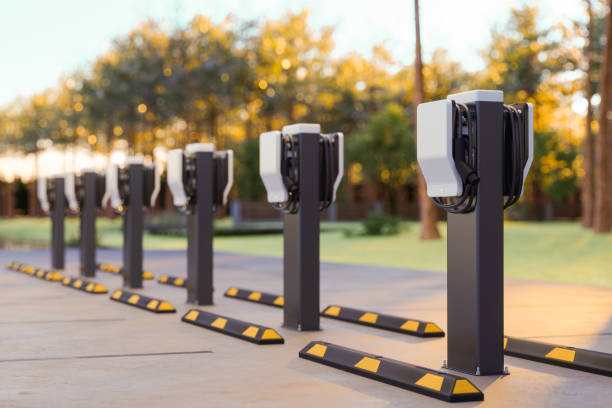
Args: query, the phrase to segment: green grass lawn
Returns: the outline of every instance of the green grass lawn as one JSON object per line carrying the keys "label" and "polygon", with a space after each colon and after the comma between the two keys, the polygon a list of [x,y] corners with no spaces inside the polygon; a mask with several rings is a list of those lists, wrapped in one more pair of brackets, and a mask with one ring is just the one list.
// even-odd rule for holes
{"label": "green grass lawn", "polygon": [[[612,234],[598,235],[582,228],[579,223],[561,222],[539,223],[505,222],[505,275],[511,277],[612,286]],[[359,235],[348,237],[343,231],[347,229],[357,231],[361,226],[357,223],[323,223],[321,237],[321,259],[325,261],[398,267],[438,271],[446,271],[446,240],[423,242],[418,239],[420,225],[413,222],[403,222],[401,232],[394,236],[370,237]],[[0,241],[25,244],[47,245],[50,234],[50,218],[18,218],[0,221]],[[224,236],[216,238],[214,242],[215,250],[248,254],[282,257],[282,235],[263,235],[259,236]],[[99,245],[109,247],[118,247],[122,246],[121,219],[110,220],[101,218],[97,220]],[[186,240],[182,237],[145,234],[144,249],[186,249]],[[78,222],[74,217],[66,221],[66,241],[76,242],[78,235]],[[440,223],[439,227],[444,237],[446,233],[446,223]],[[223,219],[222,224],[229,223]]]}

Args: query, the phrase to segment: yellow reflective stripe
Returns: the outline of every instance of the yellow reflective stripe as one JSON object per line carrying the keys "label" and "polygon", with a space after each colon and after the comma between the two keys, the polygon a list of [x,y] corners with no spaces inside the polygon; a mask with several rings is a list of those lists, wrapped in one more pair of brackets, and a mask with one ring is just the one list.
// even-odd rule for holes
{"label": "yellow reflective stripe", "polygon": [[139,302],[140,297],[139,295],[133,294],[133,296],[132,294],[128,300],[128,303],[133,304],[137,304],[138,300]]}
{"label": "yellow reflective stripe", "polygon": [[261,337],[261,341],[262,340],[281,339],[282,338],[275,330],[271,329],[266,329],[262,335]]}
{"label": "yellow reflective stripe", "polygon": [[155,308],[159,305],[159,301],[154,299],[150,301],[149,301],[146,307],[149,309],[155,310]]}
{"label": "yellow reflective stripe", "polygon": [[100,284],[96,284],[94,290],[92,290],[96,293],[106,293],[107,291],[107,290],[104,286]]}
{"label": "yellow reflective stripe", "polygon": [[68,285],[70,283],[71,279],[70,277],[65,277],[62,282],[63,285]]}
{"label": "yellow reflective stripe", "polygon": [[573,362],[575,357],[575,351],[573,350],[556,347],[554,349],[549,352],[546,356],[546,357],[554,359],[559,360],[570,362]]}
{"label": "yellow reflective stripe", "polygon": [[119,299],[121,297],[122,293],[122,291],[120,290],[118,290],[114,292],[112,296],[113,299]]}
{"label": "yellow reflective stripe", "polygon": [[505,350],[508,342],[508,338],[506,337],[504,337],[503,349]]}
{"label": "yellow reflective stripe", "polygon": [[88,283],[85,289],[88,292],[94,291],[93,290],[95,286],[94,283]]}
{"label": "yellow reflective stripe", "polygon": [[231,288],[227,290],[225,294],[228,296],[234,296],[238,293],[238,289],[236,288]]}
{"label": "yellow reflective stripe", "polygon": [[177,278],[176,280],[175,278],[174,285],[178,286],[182,286],[184,282],[184,279],[182,278]]}
{"label": "yellow reflective stripe", "polygon": [[407,320],[400,328],[400,329],[408,331],[416,332],[417,331],[419,326],[419,322],[411,320]]}
{"label": "yellow reflective stripe", "polygon": [[196,310],[191,310],[184,318],[191,321],[195,321],[199,315],[199,312]]}
{"label": "yellow reflective stripe", "polygon": [[479,393],[480,391],[471,383],[468,380],[464,379],[458,379],[460,380],[456,380],[453,390],[452,394],[464,394]]}
{"label": "yellow reflective stripe", "polygon": [[378,314],[367,312],[361,316],[359,320],[363,322],[371,323],[372,324],[376,323],[378,316]]}
{"label": "yellow reflective stripe", "polygon": [[79,279],[80,280],[76,280],[73,284],[73,287],[78,289],[79,288],[82,286],[83,282],[83,281]]}
{"label": "yellow reflective stripe", "polygon": [[261,299],[262,293],[260,292],[252,292],[248,297],[249,300],[258,301]]}
{"label": "yellow reflective stripe", "polygon": [[164,283],[166,283],[168,280],[168,276],[166,275],[164,275],[159,278],[159,282]]}
{"label": "yellow reflective stripe", "polygon": [[438,391],[440,391],[444,380],[442,376],[427,373],[416,382],[415,384],[420,386]]}
{"label": "yellow reflective stripe", "polygon": [[338,316],[341,310],[341,308],[337,306],[330,306],[325,310],[324,314],[332,316]]}
{"label": "yellow reflective stripe", "polygon": [[276,305],[280,306],[284,306],[284,298],[283,296],[279,296],[274,300],[273,304]]}
{"label": "yellow reflective stripe", "polygon": [[211,324],[211,326],[216,328],[223,329],[224,329],[227,323],[227,319],[219,317],[218,316]]}
{"label": "yellow reflective stripe", "polygon": [[157,310],[160,311],[174,311],[175,309],[170,303],[162,300]]}
{"label": "yellow reflective stripe", "polygon": [[320,344],[315,344],[306,352],[309,354],[319,357],[323,358],[326,352],[328,346]]}
{"label": "yellow reflective stripe", "polygon": [[443,331],[436,325],[437,324],[432,323],[427,323],[426,327],[425,328],[424,333],[438,333]]}
{"label": "yellow reflective stripe", "polygon": [[358,368],[372,372],[376,373],[378,370],[380,364],[380,360],[375,359],[368,357],[363,357],[356,365],[355,363],[355,367]]}
{"label": "yellow reflective stripe", "polygon": [[247,329],[242,332],[242,334],[248,337],[254,338],[256,337],[259,330],[259,328],[254,326],[249,326]]}

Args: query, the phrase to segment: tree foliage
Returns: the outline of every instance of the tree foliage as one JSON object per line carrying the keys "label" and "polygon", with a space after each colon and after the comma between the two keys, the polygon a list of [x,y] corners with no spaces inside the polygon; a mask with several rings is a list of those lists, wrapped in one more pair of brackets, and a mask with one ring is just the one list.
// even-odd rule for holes
{"label": "tree foliage", "polygon": [[[383,45],[375,47],[370,58],[353,53],[334,56],[333,28],[313,29],[308,23],[308,12],[302,11],[259,23],[228,18],[217,23],[202,15],[196,15],[186,26],[167,31],[154,21],[144,22],[130,32],[115,39],[110,50],[93,61],[89,69],[60,79],[57,87],[15,102],[0,114],[0,143],[5,147],[32,153],[47,143],[84,145],[102,151],[111,151],[117,142],[127,143],[132,153],[151,154],[156,146],[175,148],[191,142],[212,141],[220,148],[230,147],[236,150],[237,169],[236,180],[240,197],[257,200],[263,193],[258,175],[257,134],[294,122],[319,122],[326,131],[343,131],[347,137],[348,167],[352,170],[360,168],[362,176],[379,186],[381,194],[394,205],[398,188],[407,183],[414,183],[415,162],[413,120],[413,67],[400,64]],[[481,72],[468,73],[443,50],[436,50],[423,67],[425,93],[430,101],[443,98],[450,93],[478,87],[504,90],[507,101],[529,101],[535,104],[538,158],[529,181],[530,191],[537,191],[549,198],[560,200],[575,194],[581,175],[581,156],[579,147],[584,131],[576,131],[579,118],[571,108],[573,100],[580,89],[580,77],[566,74],[577,70],[581,50],[577,42],[582,32],[559,24],[552,27],[539,27],[537,8],[528,5],[511,11],[507,24],[500,30],[493,30],[489,44],[482,53],[486,68]],[[594,45],[595,55],[602,50],[603,15],[600,11],[596,26],[598,43]],[[593,86],[597,90],[598,78],[596,65]]]}

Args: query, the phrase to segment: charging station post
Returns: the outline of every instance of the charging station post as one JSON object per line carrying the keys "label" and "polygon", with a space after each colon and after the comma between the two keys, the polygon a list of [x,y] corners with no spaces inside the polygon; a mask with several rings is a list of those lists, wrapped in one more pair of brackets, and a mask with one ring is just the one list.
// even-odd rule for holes
{"label": "charging station post", "polygon": [[503,246],[503,210],[517,202],[524,189],[524,182],[533,158],[533,109],[530,104],[504,105],[502,91],[477,90],[450,95],[446,99],[419,105],[417,123],[417,158],[427,182],[428,194],[436,204],[448,212],[447,255],[447,368],[477,375],[494,375],[504,373]]}
{"label": "charging station post", "polygon": [[101,207],[102,199],[102,195],[104,191],[104,176],[91,171],[87,171],[79,175],[72,173],[65,174],[65,193],[69,209],[80,217],[80,274],[85,277],[94,277],[96,268],[96,227],[95,225],[97,209]]}
{"label": "charging station post", "polygon": [[195,169],[195,204],[192,210],[187,216],[187,237],[188,241],[187,256],[187,302],[199,305],[213,305],[213,151],[199,151],[194,153]]}
{"label": "charging station post", "polygon": [[188,241],[187,256],[187,302],[199,305],[213,305],[213,238],[214,234],[213,215],[217,207],[226,205],[233,182],[233,150],[215,151],[213,143],[195,143],[186,146],[185,151],[178,149],[170,150],[168,157],[168,185],[173,195],[174,205],[181,211],[187,214],[187,237]]}
{"label": "charging station post", "polygon": [[80,271],[82,276],[89,277],[94,277],[96,266],[96,226],[95,226],[97,206],[96,199],[99,195],[97,191],[97,174],[93,172],[86,172],[82,175],[83,181],[83,205],[80,211]]}
{"label": "charging station post", "polygon": [[127,159],[127,166],[120,167],[114,163],[109,163],[105,176],[106,188],[105,196],[110,200],[111,205],[116,212],[123,216],[123,267],[120,271],[123,277],[124,286],[131,288],[142,288],[143,274],[143,247],[142,243],[144,228],[144,209],[153,207],[160,189],[160,179],[157,167],[153,165],[143,165],[141,158],[133,157]]}
{"label": "charging station post", "polygon": [[500,98],[474,98],[450,95],[449,99],[464,103],[473,103],[476,117],[476,151],[477,172],[480,178],[474,211],[467,213],[449,213],[447,220],[447,238],[449,242],[447,253],[447,361],[448,367],[473,374],[487,375],[504,373],[503,344],[503,213],[502,173],[503,137],[503,93]]}
{"label": "charging station post", "polygon": [[64,235],[65,207],[66,204],[64,190],[64,177],[56,177],[52,180],[53,202],[53,206],[51,210],[52,230],[52,268],[55,270],[64,270],[65,266],[65,244]]}
{"label": "charging station post", "polygon": [[123,269],[122,273],[123,277],[124,286],[131,288],[143,288],[142,277],[143,265],[142,240],[144,227],[143,206],[143,165],[139,163],[132,163],[128,165],[129,200],[124,218]]}
{"label": "charging station post", "polygon": [[320,226],[319,213],[328,207],[335,199],[335,194],[343,173],[343,134],[322,135],[319,124],[297,124],[283,127],[282,132],[276,131],[266,132],[260,136],[260,173],[267,190],[267,200],[284,213],[283,258],[283,288],[284,294],[283,317],[283,326],[303,331],[319,330],[319,312],[320,274],[319,241]]}
{"label": "charging station post", "polygon": [[294,136],[299,150],[297,167],[300,176],[298,181],[299,199],[299,209],[296,214],[286,213],[283,218],[284,230],[283,238],[284,260],[283,285],[285,303],[283,308],[284,326],[304,331],[319,329],[320,260],[319,247],[319,236],[320,232],[319,211],[319,131],[303,128],[297,127],[285,127],[284,134]]}

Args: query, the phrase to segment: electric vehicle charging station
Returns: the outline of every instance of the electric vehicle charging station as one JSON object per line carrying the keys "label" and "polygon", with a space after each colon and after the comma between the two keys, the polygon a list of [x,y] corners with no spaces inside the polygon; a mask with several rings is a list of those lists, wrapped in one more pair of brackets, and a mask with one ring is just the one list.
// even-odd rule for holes
{"label": "electric vehicle charging station", "polygon": [[344,137],[342,133],[321,134],[320,124],[297,124],[283,127],[282,131],[270,131],[260,135],[260,175],[267,191],[267,200],[284,213],[284,262],[283,288],[284,300],[283,312],[284,316],[283,326],[303,331],[312,330],[319,330],[319,278],[320,272],[319,249],[319,213],[335,201],[337,189],[343,176]]}
{"label": "electric vehicle charging station", "polygon": [[450,95],[444,100],[419,104],[417,116],[417,158],[427,183],[428,194],[437,205],[448,212],[447,287],[447,368],[477,375],[494,375],[504,373],[503,232],[503,211],[518,201],[524,189],[524,182],[533,159],[533,106],[528,103],[504,105],[502,91],[477,90]]}
{"label": "electric vehicle charging station", "polygon": [[102,204],[105,191],[105,175],[91,171],[86,171],[82,174],[70,173],[65,176],[65,192],[69,210],[80,217],[80,274],[85,277],[95,277],[96,263],[96,226],[95,226],[97,210],[102,209]]}
{"label": "electric vehicle charging station", "polygon": [[52,262],[52,269],[58,271],[64,270],[65,266],[65,248],[64,231],[65,209],[66,203],[64,189],[65,191],[65,182],[64,177],[55,177],[51,179],[41,177],[37,179],[37,195],[43,212],[51,217],[52,225],[51,254]]}
{"label": "electric vehicle charging station", "polygon": [[123,267],[122,271],[124,286],[131,288],[142,288],[143,272],[143,254],[142,244],[144,224],[143,210],[154,207],[160,188],[160,176],[159,171],[155,165],[144,165],[141,158],[133,157],[127,159],[125,166],[119,166],[114,163],[109,163],[106,172],[106,196],[116,213],[122,216],[124,221],[123,228]]}
{"label": "electric vehicle charging station", "polygon": [[213,143],[197,143],[187,145],[184,151],[180,149],[171,150],[168,155],[167,178],[168,185],[172,193],[174,205],[182,212],[187,213],[187,236],[188,240],[187,259],[187,302],[199,305],[213,305],[213,215],[217,208],[227,204],[229,193],[233,184],[233,150],[215,151]]}

